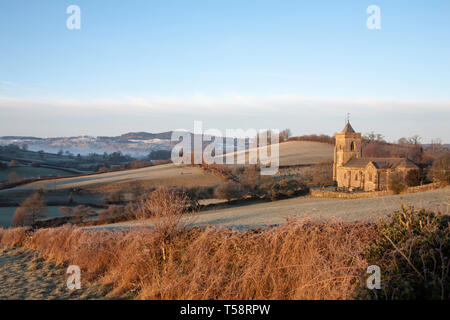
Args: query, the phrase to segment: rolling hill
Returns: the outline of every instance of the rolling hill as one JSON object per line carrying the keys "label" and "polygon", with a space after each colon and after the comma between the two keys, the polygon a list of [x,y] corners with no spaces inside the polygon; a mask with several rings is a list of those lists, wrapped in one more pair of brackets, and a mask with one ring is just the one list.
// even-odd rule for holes
{"label": "rolling hill", "polygon": [[[305,141],[290,141],[279,144],[279,151],[280,167],[283,166],[311,165],[326,160],[333,159],[334,146],[325,143]],[[247,164],[248,161],[249,152],[254,149],[243,151],[238,151],[234,153],[236,157],[244,152]],[[270,146],[266,147],[257,148],[257,153],[261,152],[266,153],[268,148],[270,154]]]}

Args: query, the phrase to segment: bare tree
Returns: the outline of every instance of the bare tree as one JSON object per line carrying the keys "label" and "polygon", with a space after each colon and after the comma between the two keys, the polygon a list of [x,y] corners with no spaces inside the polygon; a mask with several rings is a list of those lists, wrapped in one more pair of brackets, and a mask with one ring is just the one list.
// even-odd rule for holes
{"label": "bare tree", "polygon": [[228,181],[221,183],[215,190],[215,196],[220,199],[226,199],[229,201],[233,199],[239,199],[243,197],[246,193],[246,192],[240,183],[237,183],[233,181]]}
{"label": "bare tree", "polygon": [[256,190],[259,183],[260,183],[261,177],[260,172],[260,168],[256,165],[251,165],[245,167],[241,169],[241,171],[237,174],[239,182],[243,187],[245,189],[246,189],[250,192],[252,192]]}
{"label": "bare tree", "polygon": [[415,135],[409,138],[410,144],[414,144],[415,145],[420,144],[421,137],[419,135]]}
{"label": "bare tree", "polygon": [[383,135],[378,133],[376,133],[372,131],[373,132],[367,133],[363,136],[363,138],[364,140],[369,143],[372,142],[378,142],[382,143],[386,142]]}
{"label": "bare tree", "polygon": [[291,130],[287,128],[288,129],[285,129],[281,131],[280,130],[279,137],[279,142],[283,142],[287,140],[291,135]]}
{"label": "bare tree", "polygon": [[14,214],[13,219],[13,226],[34,225],[38,219],[44,218],[46,217],[47,207],[40,193],[37,192],[30,196],[19,205]]}
{"label": "bare tree", "polygon": [[445,153],[445,148],[442,144],[442,140],[440,138],[436,138],[431,141],[431,150],[435,153],[439,154],[440,153]]}
{"label": "bare tree", "polygon": [[429,172],[430,176],[431,179],[435,182],[439,182],[442,184],[450,184],[450,152],[447,152],[445,155],[435,160],[432,165]]}

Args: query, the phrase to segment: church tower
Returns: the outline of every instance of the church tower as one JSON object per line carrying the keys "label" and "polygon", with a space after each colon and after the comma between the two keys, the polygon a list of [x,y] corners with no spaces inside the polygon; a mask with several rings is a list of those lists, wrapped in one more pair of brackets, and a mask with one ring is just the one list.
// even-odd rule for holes
{"label": "church tower", "polygon": [[333,175],[333,180],[337,182],[337,174],[338,168],[342,166],[352,158],[362,158],[362,142],[361,133],[356,133],[350,124],[348,120],[344,128],[341,133],[336,133],[335,142],[334,156]]}

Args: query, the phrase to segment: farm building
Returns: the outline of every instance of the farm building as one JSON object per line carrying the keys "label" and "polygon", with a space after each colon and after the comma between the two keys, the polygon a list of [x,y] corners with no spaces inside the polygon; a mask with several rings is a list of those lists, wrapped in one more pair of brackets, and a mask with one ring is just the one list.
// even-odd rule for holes
{"label": "farm building", "polygon": [[334,151],[333,180],[337,182],[338,188],[351,190],[378,191],[388,189],[388,183],[390,175],[396,172],[406,175],[408,171],[418,169],[417,165],[407,158],[381,158],[363,157],[362,152],[362,141],[361,134],[354,131],[348,120],[342,132],[336,133],[336,141]]}

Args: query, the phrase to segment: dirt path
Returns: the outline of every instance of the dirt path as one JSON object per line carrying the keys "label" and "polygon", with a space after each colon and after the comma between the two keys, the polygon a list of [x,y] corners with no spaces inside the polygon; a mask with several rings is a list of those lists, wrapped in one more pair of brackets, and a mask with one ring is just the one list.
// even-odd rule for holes
{"label": "dirt path", "polygon": [[[424,208],[449,213],[450,195],[450,187],[446,188],[424,192],[362,199],[331,199],[308,197],[301,197],[278,201],[244,205],[223,209],[204,211],[193,218],[194,224],[201,225],[217,225],[242,229],[281,224],[285,222],[287,218],[295,218],[299,219],[306,218],[330,219],[335,218],[345,221],[373,221],[401,208],[402,203],[419,208]],[[110,225],[91,227],[91,229],[106,229],[127,228],[137,226],[147,226],[151,224],[147,221],[130,221]]]}
{"label": "dirt path", "polygon": [[91,286],[84,288],[82,282],[82,289],[70,291],[66,285],[66,270],[51,263],[38,259],[35,251],[20,248],[18,249],[9,249],[0,247],[0,300],[7,300],[14,299],[25,300],[56,299],[105,299],[105,293],[100,286]]}

